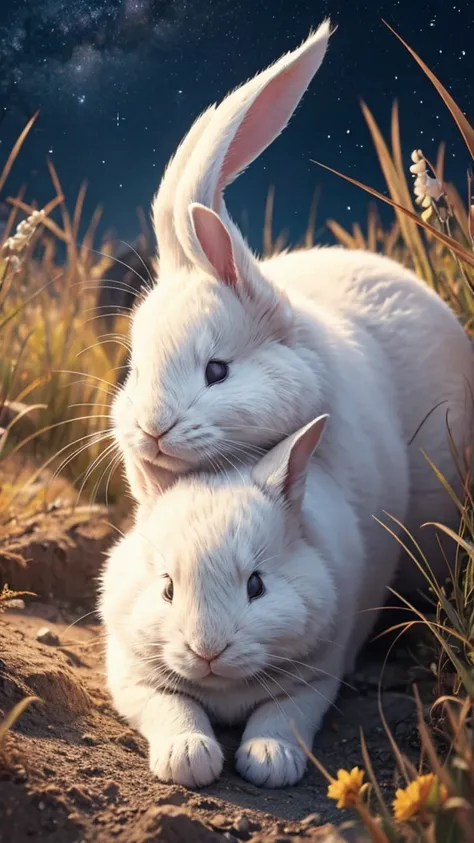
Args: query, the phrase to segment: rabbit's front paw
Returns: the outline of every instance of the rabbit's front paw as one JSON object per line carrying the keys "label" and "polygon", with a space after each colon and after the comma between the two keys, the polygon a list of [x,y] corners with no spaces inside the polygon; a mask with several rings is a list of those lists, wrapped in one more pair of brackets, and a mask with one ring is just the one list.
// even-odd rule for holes
{"label": "rabbit's front paw", "polygon": [[258,786],[277,788],[295,785],[302,777],[306,767],[306,754],[297,746],[287,741],[269,737],[261,738],[256,737],[245,741],[239,748],[236,755],[236,769],[242,777]]}
{"label": "rabbit's front paw", "polygon": [[201,733],[189,732],[179,735],[167,741],[158,741],[150,745],[150,770],[163,781],[176,783],[189,788],[202,787],[210,784],[221,775],[223,764],[223,753],[217,741],[213,738]]}

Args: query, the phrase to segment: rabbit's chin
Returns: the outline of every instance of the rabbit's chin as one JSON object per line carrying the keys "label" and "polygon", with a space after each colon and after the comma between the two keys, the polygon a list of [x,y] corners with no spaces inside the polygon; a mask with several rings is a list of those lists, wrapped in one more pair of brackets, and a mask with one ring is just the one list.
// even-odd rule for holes
{"label": "rabbit's chin", "polygon": [[231,665],[224,663],[216,662],[210,671],[207,665],[200,662],[187,663],[179,658],[177,659],[167,659],[167,664],[174,677],[180,680],[185,685],[191,685],[206,690],[225,690],[241,684],[255,681],[262,670],[262,664],[256,660],[251,662]]}
{"label": "rabbit's chin", "polygon": [[199,467],[191,462],[181,457],[173,456],[161,452],[152,460],[145,458],[139,458],[143,469],[152,479],[158,480],[162,472],[165,471],[175,474],[184,474],[193,469]]}
{"label": "rabbit's chin", "polygon": [[[204,471],[210,473],[214,473],[219,462],[219,453],[208,458],[203,454],[190,448],[188,453],[187,449],[181,448],[181,456],[166,453],[162,451],[153,455],[137,453],[136,449],[129,449],[129,455],[131,459],[138,463],[151,482],[158,482],[164,472],[174,475],[183,475],[192,471]],[[221,457],[224,461],[224,468],[229,467],[230,460]]]}
{"label": "rabbit's chin", "polygon": [[171,445],[165,441],[159,450],[154,443],[152,448],[147,440],[138,444],[128,443],[126,445],[130,458],[140,462],[143,469],[149,472],[155,472],[166,471],[171,473],[182,474],[192,470],[196,470],[203,467],[204,460],[202,450],[196,447],[193,443],[189,444],[183,442]]}
{"label": "rabbit's chin", "polygon": [[237,685],[241,685],[243,680],[242,677],[235,677],[224,676],[213,673],[209,673],[205,676],[200,678],[199,680],[195,679],[192,680],[188,678],[185,681],[187,685],[193,685],[199,688],[203,691],[228,691]]}

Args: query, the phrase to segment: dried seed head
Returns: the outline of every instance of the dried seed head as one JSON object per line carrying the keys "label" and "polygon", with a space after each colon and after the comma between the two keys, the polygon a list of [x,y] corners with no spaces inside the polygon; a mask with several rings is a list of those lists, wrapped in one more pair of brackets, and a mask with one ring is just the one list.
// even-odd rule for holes
{"label": "dried seed head", "polygon": [[444,186],[436,176],[433,177],[429,175],[427,162],[423,155],[422,151],[418,149],[413,151],[411,155],[411,159],[414,163],[409,168],[414,177],[414,191],[416,204],[423,208],[422,218],[426,221],[431,217],[432,207],[432,203],[438,203],[445,194]]}
{"label": "dried seed head", "polygon": [[416,149],[412,151],[411,155],[411,159],[415,164],[421,160],[425,160],[422,152],[420,149]]}
{"label": "dried seed head", "polygon": [[21,268],[21,261],[19,257],[15,254],[9,254],[5,260],[5,264],[12,273],[16,274]]}
{"label": "dried seed head", "polygon": [[420,159],[419,161],[414,164],[411,165],[409,169],[412,174],[420,174],[425,172],[426,170],[426,162],[424,159]]}
{"label": "dried seed head", "polygon": [[24,251],[29,241],[35,232],[37,228],[43,221],[45,217],[44,209],[39,211],[34,211],[24,220],[19,223],[13,236],[9,237],[2,247],[2,251],[11,254],[13,253],[20,254]]}
{"label": "dried seed head", "polygon": [[426,222],[430,219],[433,213],[433,207],[431,203],[422,211],[421,216],[421,218]]}

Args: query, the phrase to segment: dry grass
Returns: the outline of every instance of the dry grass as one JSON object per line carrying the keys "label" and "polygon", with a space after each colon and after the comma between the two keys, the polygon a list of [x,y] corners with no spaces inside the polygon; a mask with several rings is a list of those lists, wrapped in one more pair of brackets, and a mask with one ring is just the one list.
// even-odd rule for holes
{"label": "dry grass", "polygon": [[9,588],[7,583],[5,584],[0,592],[0,613],[6,609],[12,602],[20,598],[27,596],[36,596],[33,592],[25,591],[14,591]]}
{"label": "dry grass", "polygon": [[[26,226],[36,210],[20,197],[8,198],[12,208],[0,249],[0,461],[10,469],[3,472],[0,494],[0,522],[9,517],[17,495],[27,480],[31,490],[30,503],[33,508],[44,504],[46,490],[31,482],[44,474],[43,468],[48,465],[74,479],[79,493],[86,491],[91,497],[106,496],[112,501],[122,486],[115,450],[111,447],[109,411],[119,372],[126,363],[127,313],[106,310],[113,324],[106,327],[98,302],[100,285],[114,261],[111,238],[106,234],[96,251],[93,244],[101,209],[94,215],[80,243],[78,237],[85,194],[85,185],[79,192],[72,214],[66,209],[59,180],[53,166],[49,164],[54,199],[44,209],[44,217],[26,239],[15,225],[20,214],[27,216]],[[0,179],[2,187],[31,125],[32,119],[10,155]],[[25,472],[21,467],[26,455],[28,459]],[[31,461],[37,469],[31,477]],[[120,292],[120,282],[113,282]]]}

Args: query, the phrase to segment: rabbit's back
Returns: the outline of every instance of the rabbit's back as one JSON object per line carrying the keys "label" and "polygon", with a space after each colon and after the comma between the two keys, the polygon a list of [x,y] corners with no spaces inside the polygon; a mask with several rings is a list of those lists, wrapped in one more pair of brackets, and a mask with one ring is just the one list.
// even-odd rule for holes
{"label": "rabbit's back", "polygon": [[[396,392],[396,406],[409,456],[411,497],[407,528],[415,534],[422,523],[439,521],[455,528],[457,524],[457,514],[448,495],[427,461],[425,453],[456,491],[461,494],[458,470],[452,456],[446,422],[460,460],[472,437],[474,381],[474,357],[471,344],[454,314],[435,292],[410,271],[384,256],[361,251],[332,247],[295,251],[266,261],[261,265],[268,278],[285,290],[296,307],[305,312],[317,312],[318,307],[334,312],[370,335],[382,353],[387,366],[387,375],[393,382]],[[439,554],[436,539],[424,529],[423,546],[427,554]]]}

